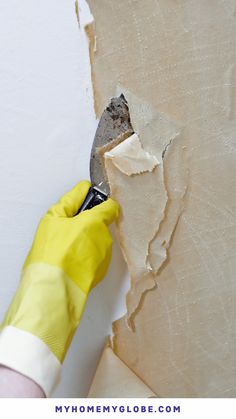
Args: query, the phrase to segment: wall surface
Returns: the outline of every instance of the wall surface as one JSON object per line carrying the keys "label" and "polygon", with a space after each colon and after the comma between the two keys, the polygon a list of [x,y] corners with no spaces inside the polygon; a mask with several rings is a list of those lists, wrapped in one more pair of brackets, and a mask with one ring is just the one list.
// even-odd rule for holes
{"label": "wall surface", "polygon": [[[123,213],[117,228],[132,280],[127,300],[127,315],[113,325],[114,336],[112,348],[115,355],[159,397],[236,397],[236,254],[236,72],[236,15],[235,0],[195,1],[177,0],[121,0],[117,1],[99,0],[88,0],[95,22],[96,51],[93,62],[94,85],[97,115],[101,113],[109,98],[120,90],[127,100],[133,129],[138,136],[123,142],[106,154],[105,164],[113,198],[119,201]],[[116,368],[107,368],[105,382],[116,375]],[[101,391],[103,374],[95,386]],[[108,386],[107,396],[113,394]],[[116,379],[116,395],[118,387]]]}
{"label": "wall surface", "polygon": [[[78,181],[89,176],[89,155],[97,123],[94,115],[87,40],[85,35],[79,25],[75,11],[75,4],[73,0],[43,0],[39,2],[10,0],[0,4],[0,190],[0,262],[1,269],[0,290],[0,313],[1,319],[15,291],[20,275],[22,265],[32,241],[39,219],[52,204]],[[86,395],[104,343],[105,336],[109,334],[111,322],[125,311],[124,296],[128,286],[126,267],[117,244],[115,241],[112,263],[108,274],[104,281],[91,293],[83,319],[74,339],[63,368],[62,381],[54,395],[56,397],[82,397]],[[80,6],[80,25],[90,17],[82,0]]]}

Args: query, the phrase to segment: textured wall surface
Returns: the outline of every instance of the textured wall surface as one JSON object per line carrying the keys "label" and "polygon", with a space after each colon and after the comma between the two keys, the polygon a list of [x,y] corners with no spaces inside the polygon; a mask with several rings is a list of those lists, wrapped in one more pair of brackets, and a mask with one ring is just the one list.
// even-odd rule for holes
{"label": "textured wall surface", "polygon": [[[235,0],[216,1],[130,0],[111,1],[107,0],[88,0],[94,17],[93,34],[96,39],[96,49],[92,58],[96,113],[100,114],[105,103],[117,90],[118,85],[128,101],[132,126],[146,152],[157,158],[159,164],[150,172],[145,172],[145,165],[137,174],[137,167],[140,162],[127,144],[113,150],[107,161],[107,172],[112,196],[122,205],[118,233],[132,279],[131,289],[127,297],[128,315],[114,323],[113,351],[157,395],[163,397],[235,397],[236,381],[236,288],[235,273],[236,223],[235,219],[236,197],[236,174],[235,170],[236,148],[236,61],[235,57],[236,19]],[[130,167],[124,171],[124,163]]]}

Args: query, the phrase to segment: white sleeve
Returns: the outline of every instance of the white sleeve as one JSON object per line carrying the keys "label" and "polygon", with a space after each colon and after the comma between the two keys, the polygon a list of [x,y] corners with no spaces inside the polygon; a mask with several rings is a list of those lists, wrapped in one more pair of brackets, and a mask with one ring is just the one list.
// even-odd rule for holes
{"label": "white sleeve", "polygon": [[47,398],[51,394],[60,379],[61,365],[59,361],[56,357],[50,350],[48,346],[37,337],[26,331],[11,326],[7,326],[0,332],[0,364],[18,372],[29,378],[39,385],[43,390]]}

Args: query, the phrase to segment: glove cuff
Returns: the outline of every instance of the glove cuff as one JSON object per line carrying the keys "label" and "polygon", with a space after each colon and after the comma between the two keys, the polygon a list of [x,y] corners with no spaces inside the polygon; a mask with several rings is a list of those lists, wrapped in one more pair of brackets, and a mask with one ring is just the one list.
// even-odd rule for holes
{"label": "glove cuff", "polygon": [[38,384],[42,389],[47,397],[51,394],[60,379],[61,365],[56,356],[52,353],[47,345],[37,337],[30,333],[12,326],[7,326],[0,332],[0,364],[10,368],[28,377]]}

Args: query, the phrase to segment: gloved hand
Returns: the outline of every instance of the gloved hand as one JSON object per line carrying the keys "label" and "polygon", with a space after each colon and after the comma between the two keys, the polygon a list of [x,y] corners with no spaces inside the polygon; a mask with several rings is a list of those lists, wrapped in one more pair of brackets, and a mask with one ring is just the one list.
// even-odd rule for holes
{"label": "gloved hand", "polygon": [[0,363],[22,373],[32,379],[42,387],[46,395],[51,392],[58,379],[60,367],[82,315],[89,291],[103,278],[106,272],[111,258],[112,240],[108,227],[118,216],[119,210],[118,204],[111,199],[91,209],[76,215],[86,196],[91,185],[89,181],[82,181],[60,199],[58,203],[51,207],[41,221],[35,236],[33,244],[24,264],[20,285],[10,306],[4,320],[0,337]]}

